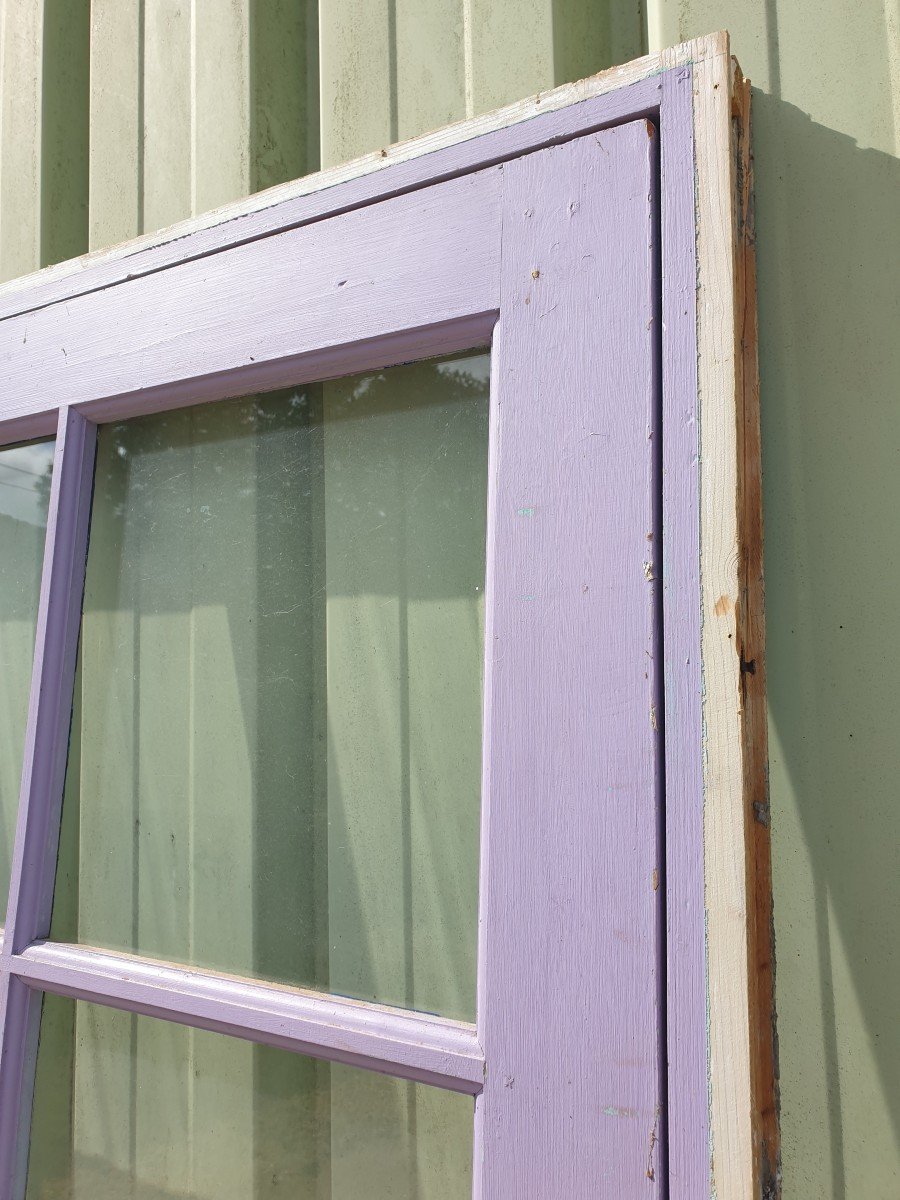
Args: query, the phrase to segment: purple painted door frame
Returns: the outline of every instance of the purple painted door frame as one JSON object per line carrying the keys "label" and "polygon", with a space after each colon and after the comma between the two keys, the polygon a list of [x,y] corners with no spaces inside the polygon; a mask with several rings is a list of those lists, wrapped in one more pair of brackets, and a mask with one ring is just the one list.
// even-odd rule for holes
{"label": "purple painted door frame", "polygon": [[[0,962],[0,1196],[21,1197],[41,992],[45,990],[94,1000],[473,1094],[478,1198],[669,1195],[680,1200],[709,1194],[704,911],[694,164],[691,68],[681,67],[521,123],[63,275],[0,298],[0,442],[58,430],[24,767],[6,931]],[[96,424],[152,411],[488,344],[493,348],[478,1026],[208,975],[47,941],[84,572]]]}

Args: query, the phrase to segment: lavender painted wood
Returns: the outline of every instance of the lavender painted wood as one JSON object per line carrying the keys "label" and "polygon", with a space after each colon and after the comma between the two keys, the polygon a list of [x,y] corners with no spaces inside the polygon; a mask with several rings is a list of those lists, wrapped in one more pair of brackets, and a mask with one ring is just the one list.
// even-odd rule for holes
{"label": "lavender painted wood", "polygon": [[45,942],[37,944],[9,960],[9,971],[29,985],[79,999],[90,1000],[319,1057],[473,1095],[481,1089],[484,1076],[484,1058],[473,1027],[463,1023],[332,996],[325,997],[306,990],[262,985],[126,956]]}
{"label": "lavender painted wood", "polygon": [[489,552],[483,858],[478,1030],[487,1061],[484,1091],[477,1101],[476,1194],[484,1200],[524,1195],[556,1200],[592,1196],[631,1200],[647,1193],[663,1087],[657,1044],[660,937],[656,891],[657,760],[653,717],[655,629],[650,540],[654,532],[652,427],[655,413],[653,219],[655,130],[641,120],[509,163],[504,167],[502,309],[494,344],[497,455]]}
{"label": "lavender painted wood", "polygon": [[663,616],[665,735],[668,1084],[667,1136],[670,1200],[689,1200],[710,1194],[709,1126],[705,1006],[706,998],[705,921],[703,856],[702,695],[700,668],[700,532],[698,463],[700,450],[696,372],[696,295],[692,73],[687,66],[668,73],[663,79],[661,148],[662,320],[662,398]]}
{"label": "lavender painted wood", "polygon": [[[86,407],[92,422],[99,424],[225,398],[337,378],[405,363],[489,346],[497,312],[493,311],[469,314],[440,323],[405,329],[381,336],[258,363],[254,362],[233,370],[190,376],[167,385],[90,402]],[[56,429],[57,411],[49,409],[0,423],[0,446],[42,436]]]}
{"label": "lavender painted wood", "polygon": [[[499,167],[488,170],[245,245],[5,321],[0,354],[0,388],[9,397],[3,414],[11,419],[33,417],[66,402],[90,410],[90,402],[169,388],[183,380],[296,360],[310,354],[492,311],[499,306]],[[246,371],[235,378],[238,390],[246,385]]]}
{"label": "lavender painted wood", "polygon": [[97,428],[74,410],[61,409],[59,416],[47,527],[43,574],[36,630],[32,689],[30,698],[23,770],[3,956],[16,953],[49,930],[52,876],[71,715],[76,655],[80,624]]}
{"label": "lavender painted wood", "polygon": [[[251,261],[267,241],[251,245],[251,238],[266,238],[266,233],[348,211],[363,203],[373,207],[356,211],[362,225],[379,210],[378,197],[410,192],[401,198],[412,204],[412,189],[427,187],[436,171],[458,174],[487,162],[505,162],[503,204],[511,204],[514,187],[525,186],[538,160],[569,153],[573,147],[547,150],[532,162],[511,159],[536,145],[546,145],[592,128],[646,112],[658,112],[662,141],[662,267],[664,328],[661,333],[664,444],[663,538],[664,630],[665,629],[669,1082],[672,1196],[708,1196],[705,951],[703,946],[702,780],[700,779],[701,727],[699,717],[699,513],[697,508],[697,373],[692,339],[696,322],[696,235],[694,222],[692,118],[690,113],[690,79],[681,70],[657,76],[625,91],[594,98],[456,147],[445,147],[415,161],[386,168],[375,179],[357,179],[310,196],[290,197],[282,203],[296,206],[289,221],[287,208],[276,205],[182,237],[176,230],[167,242],[149,249],[119,251],[90,262],[67,277],[39,276],[2,299],[8,313],[42,309],[32,319],[50,320],[56,301],[77,296],[80,328],[88,337],[101,312],[106,314],[107,359],[114,357],[113,346],[139,335],[145,320],[162,319],[136,303],[132,309],[132,324],[122,324],[119,308],[110,299],[123,294],[137,294],[157,276],[111,286],[134,271],[159,272],[159,279],[177,271],[176,263],[193,258],[190,277],[202,294],[212,273],[244,242],[247,257],[239,260],[252,272]],[[148,392],[145,388],[146,370],[167,371],[165,340],[145,339],[145,355],[132,357],[125,390],[111,399],[96,401],[102,394],[85,383],[90,365],[83,358],[73,362],[74,372],[55,366],[56,391],[49,397],[41,396],[41,373],[49,368],[40,353],[25,352],[32,368],[16,377],[24,392],[5,391],[0,401],[0,442],[26,432],[47,432],[56,416],[56,406],[69,400],[67,380],[80,379],[92,416],[104,419],[182,403],[191,395],[204,399],[287,381],[278,371],[337,373],[388,363],[408,354],[437,352],[443,338],[449,349],[484,344],[499,305],[501,312],[494,367],[499,408],[494,414],[491,554],[495,559],[492,588],[502,583],[508,589],[497,593],[496,629],[506,629],[517,637],[534,636],[534,663],[546,671],[559,702],[553,724],[553,762],[543,764],[557,788],[579,752],[590,773],[598,770],[597,748],[577,720],[588,667],[597,646],[584,635],[583,612],[566,591],[567,576],[561,570],[563,536],[570,539],[580,564],[593,565],[604,550],[585,539],[588,527],[584,513],[571,512],[564,522],[558,511],[554,517],[560,542],[547,535],[548,523],[536,525],[534,557],[529,560],[520,522],[534,521],[541,508],[527,500],[518,506],[532,515],[504,508],[505,482],[517,477],[549,491],[550,486],[589,496],[578,453],[596,451],[592,437],[581,448],[573,425],[580,410],[562,412],[562,421],[546,420],[549,401],[559,401],[563,380],[559,364],[566,364],[567,370],[585,382],[596,371],[601,384],[622,367],[623,348],[635,350],[628,338],[614,346],[597,335],[598,323],[583,327],[574,353],[569,348],[587,306],[573,315],[566,300],[560,310],[545,304],[532,349],[521,312],[516,312],[523,290],[554,283],[552,270],[514,260],[516,244],[520,253],[541,248],[538,239],[527,243],[519,235],[523,210],[506,210],[503,242],[503,299],[499,292],[500,189],[495,185],[492,216],[474,206],[467,219],[486,220],[494,236],[488,268],[495,272],[493,290],[483,280],[474,251],[468,285],[461,284],[454,304],[442,309],[443,298],[427,295],[412,269],[395,277],[390,310],[384,314],[361,312],[343,321],[340,303],[334,304],[336,330],[322,324],[318,341],[311,335],[299,350],[286,323],[267,344],[270,357],[264,362],[231,368],[227,345],[210,336],[204,356],[184,355],[178,371],[169,371]],[[479,1168],[484,1196],[541,1194],[532,1180],[505,1185],[497,1168],[505,1155],[521,1154],[523,1163],[547,1155],[539,1150],[539,1141],[520,1139],[519,1119],[547,1121],[561,1138],[569,1137],[568,1171],[583,1157],[591,1194],[630,1195],[606,1174],[629,1173],[639,1141],[649,1155],[649,1128],[637,1135],[638,1121],[587,1104],[576,1119],[581,1122],[579,1138],[566,1132],[557,1116],[514,1096],[517,1088],[529,1083],[528,1070],[501,1095],[498,1065],[504,1055],[522,1058],[534,1043],[535,1062],[548,1064],[548,1094],[557,1102],[575,1087],[561,1068],[571,1063],[571,1058],[559,1052],[551,1063],[551,1047],[581,1023],[586,1028],[584,988],[568,1006],[558,1003],[543,1026],[534,1019],[526,999],[540,994],[541,966],[559,966],[576,936],[582,938],[573,974],[545,972],[559,999],[575,981],[582,980],[592,961],[592,928],[581,930],[565,904],[581,887],[585,896],[598,882],[579,872],[564,872],[565,858],[552,852],[561,845],[572,849],[568,862],[583,863],[589,848],[583,839],[573,845],[564,840],[574,836],[565,824],[566,810],[554,809],[547,823],[528,823],[520,796],[528,797],[542,777],[533,770],[541,743],[526,720],[540,723],[542,695],[524,690],[518,694],[505,684],[509,661],[491,649],[494,634],[488,633],[488,729],[491,737],[485,778],[505,781],[498,798],[491,792],[486,821],[480,1029],[487,1059],[487,1081],[483,1098],[478,1101]],[[21,1148],[19,1113],[27,1111],[36,991],[21,976],[33,972],[32,984],[39,986],[39,973],[72,970],[70,965],[35,963],[30,956],[46,952],[27,949],[37,932],[41,907],[27,872],[14,878],[14,893],[21,889],[14,947],[9,936],[0,967],[0,1160],[6,1181],[14,1163],[15,1146]],[[530,565],[555,596],[542,642],[535,633],[534,601],[519,600],[510,590],[516,580],[505,571],[519,562],[524,572]],[[587,209],[598,225],[584,258],[574,262],[571,286],[581,294],[588,286],[600,242],[613,240],[618,225],[600,202],[600,212]],[[518,913],[504,900],[502,879],[511,889],[520,884],[512,866],[530,828],[533,844],[544,848],[545,862],[526,864],[532,885]],[[652,1091],[649,1081],[659,1062],[630,1065],[613,1062],[603,1084],[635,1083],[641,1105]],[[19,370],[22,336],[33,326],[17,324],[23,318],[0,320],[0,370]],[[199,1003],[178,981],[174,990],[157,987],[154,1001],[163,1013]],[[651,977],[648,991],[634,1009],[628,1008],[623,1029],[643,1027],[657,981]],[[626,456],[615,458],[613,468],[623,480],[615,520],[622,517],[628,502],[637,503],[643,491],[627,492]],[[35,879],[46,878],[55,851],[52,836],[45,845],[42,858],[39,839],[27,841],[37,851]],[[576,790],[572,813],[589,833],[597,813]],[[508,1019],[501,1010],[503,971],[525,998],[512,996],[515,1010]],[[604,1045],[591,1027],[591,1039],[584,1040],[586,1066],[595,1070]],[[92,976],[95,998],[118,1001],[103,989],[126,987],[99,972]],[[53,655],[46,659],[35,696],[62,676]],[[614,644],[620,654],[629,638],[637,637],[634,615],[618,625]],[[28,801],[37,823],[59,800],[46,793],[43,801]],[[520,389],[511,389],[508,367],[532,364]],[[64,591],[65,565],[55,559],[49,592]],[[252,1037],[253,1014],[235,1007],[233,1023]],[[530,399],[532,434],[536,427],[542,436],[528,449],[524,405]],[[608,883],[636,861],[623,853],[621,862],[611,862]],[[392,224],[412,268],[407,230],[399,221]],[[553,959],[546,933],[565,933],[570,942],[557,943]],[[554,178],[547,183],[548,195],[567,190],[564,178]],[[612,1004],[619,994],[605,975],[599,980]],[[535,359],[539,345],[549,354],[542,377]],[[499,940],[494,913],[507,922],[508,937]],[[249,330],[260,311],[245,308],[240,311]],[[429,209],[424,221],[441,226],[439,206]],[[619,720],[629,727],[623,712],[599,713],[605,722]],[[651,812],[641,853],[653,846]],[[608,539],[626,536],[621,523],[607,527]],[[515,1017],[525,1011],[528,1024],[515,1036]],[[543,464],[546,470],[526,477],[529,462]],[[652,585],[643,592],[652,620]],[[539,942],[545,958],[524,953]],[[614,595],[602,617],[608,630]],[[627,950],[613,944],[612,963]],[[107,363],[108,379],[115,378],[118,364]],[[644,744],[639,739],[629,745],[637,756]],[[259,1040],[270,1040],[271,1030],[258,1030]],[[542,593],[523,589],[521,595],[540,598]],[[608,477],[597,482],[598,489],[611,487]],[[600,696],[611,677],[600,677]],[[64,731],[53,745],[64,750]],[[70,319],[59,309],[52,321]],[[519,356],[518,364],[508,356],[512,346]],[[645,894],[639,887],[634,897],[641,904]],[[387,247],[384,255],[385,270],[391,270]],[[611,131],[603,136],[617,138],[625,131]],[[402,1074],[384,1060],[384,1069]],[[653,695],[652,669],[647,696]],[[541,909],[540,899],[556,906]],[[523,930],[523,913],[532,918]],[[637,977],[623,973],[627,985]],[[12,962],[22,974],[10,974]],[[132,1007],[133,999],[123,998],[121,1003]],[[167,968],[147,968],[152,975]],[[535,1092],[536,1067],[530,1077]],[[418,194],[418,203],[426,201],[426,193]],[[621,310],[610,318],[624,320]]]}
{"label": "lavender painted wood", "polygon": [[0,1093],[0,1196],[18,1200],[24,1195],[30,1127],[30,1114],[33,1092],[42,996],[4,970],[0,978]]}
{"label": "lavender painted wood", "polygon": [[60,410],[47,525],[43,573],[36,630],[32,687],[26,732],[24,763],[4,942],[0,965],[0,1196],[15,1196],[22,1189],[27,1151],[27,1129],[40,1008],[40,996],[9,974],[9,957],[47,932],[71,711],[88,530],[96,429],[76,412]]}
{"label": "lavender painted wood", "polygon": [[662,75],[654,73],[647,78],[558,109],[542,112],[540,95],[534,98],[532,110],[515,124],[480,133],[484,122],[502,118],[502,112],[472,121],[466,121],[354,162],[279,186],[211,214],[190,219],[162,231],[55,267],[0,289],[0,320],[47,306],[231,248],[492,166],[557,142],[659,110]]}

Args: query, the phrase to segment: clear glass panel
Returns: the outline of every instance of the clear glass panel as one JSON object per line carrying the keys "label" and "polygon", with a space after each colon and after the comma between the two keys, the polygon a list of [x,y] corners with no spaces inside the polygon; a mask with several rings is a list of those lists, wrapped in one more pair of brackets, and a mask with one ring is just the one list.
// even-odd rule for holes
{"label": "clear glass panel", "polygon": [[34,643],[54,447],[52,440],[0,449],[0,925],[5,919],[24,745],[24,739],[31,678]]}
{"label": "clear glass panel", "polygon": [[279,1200],[463,1200],[472,1194],[473,1100],[469,1097],[316,1060],[225,1036],[66,998],[45,995],[38,1054],[26,1199],[37,1200]]}
{"label": "clear glass panel", "polygon": [[82,630],[79,692],[69,765],[52,936],[469,1019],[474,1017],[487,454],[488,355],[397,367],[383,373],[133,420],[101,430]]}

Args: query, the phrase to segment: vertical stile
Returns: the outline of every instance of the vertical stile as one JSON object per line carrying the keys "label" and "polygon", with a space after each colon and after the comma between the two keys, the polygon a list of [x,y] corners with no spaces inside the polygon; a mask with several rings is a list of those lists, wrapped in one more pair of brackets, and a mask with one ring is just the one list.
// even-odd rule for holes
{"label": "vertical stile", "polygon": [[4,945],[0,962],[0,1197],[20,1197],[24,1190],[28,1122],[42,995],[10,975],[8,959],[48,931],[70,722],[85,567],[97,427],[75,411],[60,409],[48,517],[23,768]]}
{"label": "vertical stile", "polygon": [[660,790],[654,661],[658,636],[653,566],[656,383],[653,212],[657,154],[655,128],[644,120],[531,154],[504,165],[501,313],[493,342],[491,511],[488,540],[488,593],[478,1007],[478,1035],[487,1060],[484,1088],[476,1102],[475,1195],[480,1200],[523,1195],[550,1200],[591,1195],[636,1198],[664,1173],[658,1138],[664,1067],[659,1060],[660,948],[656,811]]}

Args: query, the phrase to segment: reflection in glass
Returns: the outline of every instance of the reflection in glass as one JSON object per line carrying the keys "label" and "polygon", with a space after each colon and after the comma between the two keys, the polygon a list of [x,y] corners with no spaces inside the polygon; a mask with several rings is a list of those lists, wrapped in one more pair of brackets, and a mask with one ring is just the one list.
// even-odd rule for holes
{"label": "reflection in glass", "polygon": [[221,1035],[48,994],[44,999],[38,1055],[26,1200],[279,1200],[463,1200],[471,1195],[473,1105],[472,1098],[343,1066],[329,1064]]}
{"label": "reflection in glass", "polygon": [[54,446],[52,440],[0,449],[0,924],[4,923],[16,821],[30,685]]}
{"label": "reflection in glass", "polygon": [[398,368],[363,377],[145,417],[101,430],[87,571],[77,703],[67,781],[52,936],[469,1019],[474,1018],[489,357],[480,354]]}

